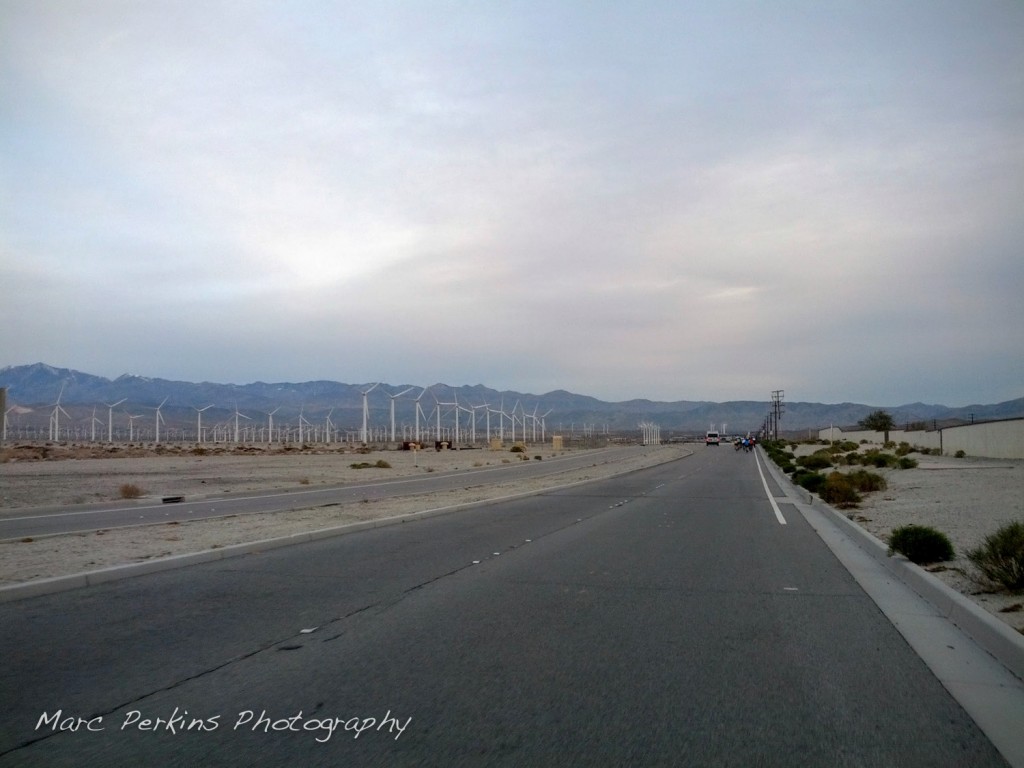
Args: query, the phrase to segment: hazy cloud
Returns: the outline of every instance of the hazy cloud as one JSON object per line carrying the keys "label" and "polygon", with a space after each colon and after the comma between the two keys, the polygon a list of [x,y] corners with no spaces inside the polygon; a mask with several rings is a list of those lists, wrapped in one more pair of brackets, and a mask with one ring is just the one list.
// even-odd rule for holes
{"label": "hazy cloud", "polygon": [[170,378],[214,381],[309,380],[476,383],[537,393],[563,388],[608,399],[760,399],[779,387],[794,399],[895,404],[922,399],[954,405],[1019,398],[1024,380],[1021,242],[1024,226],[1024,8],[1017,2],[795,3],[502,4],[424,3],[74,3],[10,0],[0,16],[0,365],[42,361],[111,377],[129,371]]}

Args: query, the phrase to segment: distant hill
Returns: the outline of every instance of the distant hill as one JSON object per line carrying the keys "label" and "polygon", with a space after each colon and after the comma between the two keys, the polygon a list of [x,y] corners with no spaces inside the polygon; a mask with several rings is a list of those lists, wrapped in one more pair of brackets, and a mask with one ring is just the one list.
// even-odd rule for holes
{"label": "distant hill", "polygon": [[[7,387],[8,427],[46,429],[59,401],[62,411],[58,416],[65,428],[73,424],[81,436],[105,430],[110,422],[127,423],[129,413],[146,423],[155,420],[155,409],[160,405],[162,422],[171,428],[195,427],[198,409],[203,409],[202,422],[208,425],[235,420],[263,424],[272,411],[275,423],[329,423],[341,431],[361,429],[365,390],[369,426],[380,429],[390,428],[392,399],[397,430],[416,421],[434,423],[439,402],[444,423],[454,422],[457,401],[462,427],[469,425],[475,407],[478,432],[483,430],[489,408],[493,425],[498,423],[500,409],[509,416],[515,408],[520,423],[536,424],[543,415],[546,433],[635,431],[642,420],[660,425],[662,439],[676,434],[701,432],[712,425],[733,434],[760,429],[770,409],[768,401],[654,401],[642,399],[610,403],[560,389],[542,394],[500,391],[481,385],[357,383],[327,381],[230,384],[183,382],[125,374],[113,380],[74,370],[38,364],[0,368],[0,387]],[[919,403],[887,407],[852,403],[830,404],[787,401],[780,425],[784,431],[812,430],[829,426],[852,426],[871,412],[884,407],[900,426],[910,422],[976,421],[1024,416],[1024,398],[1001,403],[957,408]]]}

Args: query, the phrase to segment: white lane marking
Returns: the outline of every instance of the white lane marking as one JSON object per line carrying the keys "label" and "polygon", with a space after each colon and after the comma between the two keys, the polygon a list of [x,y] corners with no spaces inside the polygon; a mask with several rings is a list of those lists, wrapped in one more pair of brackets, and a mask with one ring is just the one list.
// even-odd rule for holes
{"label": "white lane marking", "polygon": [[779,523],[783,525],[788,524],[781,512],[779,507],[770,491],[763,472],[761,466],[757,452],[755,452],[755,459],[757,467],[764,490]]}

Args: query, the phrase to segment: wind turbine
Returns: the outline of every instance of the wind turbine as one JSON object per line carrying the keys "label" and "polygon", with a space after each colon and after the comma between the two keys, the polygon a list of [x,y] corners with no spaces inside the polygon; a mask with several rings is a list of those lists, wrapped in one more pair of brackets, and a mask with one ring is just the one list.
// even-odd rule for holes
{"label": "wind turbine", "polygon": [[102,421],[96,417],[96,407],[94,406],[91,422],[91,442],[96,442],[95,432],[96,430],[96,423],[98,422],[102,425]]}
{"label": "wind turbine", "polygon": [[239,443],[239,418],[244,418],[248,420],[252,418],[240,413],[237,407],[237,402],[236,407],[234,414],[234,443]]}
{"label": "wind turbine", "polygon": [[524,441],[526,434],[526,426],[525,422],[527,418],[530,419],[532,425],[531,436],[532,442],[536,443],[537,439],[537,422],[538,424],[537,412],[539,408],[539,400],[535,405],[534,411],[528,415],[523,410],[523,423]]}
{"label": "wind turbine", "polygon": [[268,416],[268,434],[267,443],[273,442],[273,415],[279,410],[280,406],[279,406],[267,414]]}
{"label": "wind turbine", "polygon": [[543,444],[546,440],[546,427],[545,422],[546,416],[550,414],[553,409],[549,409],[549,410],[540,416],[541,430],[541,441]]}
{"label": "wind turbine", "polygon": [[441,406],[454,406],[456,419],[455,422],[455,432],[454,437],[450,442],[451,446],[457,444],[459,437],[459,418],[458,411],[459,405],[457,401],[457,392],[455,395],[455,401],[451,403],[438,401],[435,395],[436,411],[436,440],[441,442]]}
{"label": "wind turbine", "polygon": [[500,400],[499,410],[495,412],[499,414],[499,439],[504,445],[504,420],[507,415],[503,409],[503,395]]}
{"label": "wind turbine", "polygon": [[420,395],[415,400],[415,439],[418,444],[421,440],[420,417],[422,414],[425,422],[427,420],[421,406],[420,401],[424,394],[427,392],[428,388],[424,387]]}
{"label": "wind turbine", "polygon": [[[486,440],[489,444],[490,438],[490,411],[489,404],[486,402],[478,406],[473,406],[474,410],[481,408],[483,408],[485,413],[486,423]],[[474,437],[475,440],[475,434]]]}
{"label": "wind turbine", "polygon": [[59,417],[61,412],[70,419],[70,415],[60,404],[60,402],[65,384],[62,383],[57,399],[50,417],[50,440],[59,440]]}
{"label": "wind turbine", "polygon": [[[476,423],[475,422],[477,410],[481,408],[488,409],[488,403],[484,403],[480,405],[471,406],[471,435],[473,444],[475,445],[477,441]],[[489,437],[489,426],[488,428],[488,439]],[[489,424],[489,415],[488,417],[488,426]]]}
{"label": "wind turbine", "polygon": [[328,444],[332,442],[332,436],[334,428],[334,424],[331,420],[331,415],[333,412],[334,408],[332,407],[326,417],[325,422],[325,438],[324,442],[328,443]]}
{"label": "wind turbine", "polygon": [[377,382],[366,390],[362,392],[362,404],[363,416],[361,440],[364,445],[368,443],[368,419],[369,415],[368,402],[368,394],[374,390],[378,386],[380,382]]}
{"label": "wind turbine", "polygon": [[143,415],[135,415],[127,414],[129,421],[129,441],[132,442],[134,441],[134,433],[133,429],[134,419],[141,418]]}
{"label": "wind turbine", "polygon": [[155,443],[159,445],[160,439],[160,425],[162,421],[164,421],[161,413],[161,409],[168,399],[166,396],[159,406],[156,407],[155,412]]}
{"label": "wind turbine", "polygon": [[298,441],[300,445],[304,444],[305,436],[303,427],[307,425],[312,427],[312,422],[304,418],[304,405],[300,409],[298,425]]}
{"label": "wind turbine", "polygon": [[13,405],[4,411],[2,418],[2,437],[1,439],[5,442],[7,438],[8,418],[8,414],[13,411],[18,407]]}
{"label": "wind turbine", "polygon": [[197,443],[203,443],[204,441],[201,422],[201,416],[202,412],[214,406],[212,404],[201,408],[197,408],[193,407],[197,412]]}
{"label": "wind turbine", "polygon": [[[522,407],[518,398],[511,411],[510,418],[512,428],[511,441],[514,445],[515,441],[515,432],[516,418],[515,414],[517,409]],[[525,419],[524,422],[524,431],[523,438],[525,442]]]}
{"label": "wind turbine", "polygon": [[113,442],[112,437],[112,408],[126,401],[127,398],[122,398],[122,399],[112,404],[102,403],[108,407],[108,442]]}
{"label": "wind turbine", "polygon": [[391,430],[390,435],[390,441],[394,444],[396,436],[395,413],[395,400],[402,395],[412,390],[415,387],[408,387],[408,388],[396,394],[389,394],[390,402],[390,426]]}

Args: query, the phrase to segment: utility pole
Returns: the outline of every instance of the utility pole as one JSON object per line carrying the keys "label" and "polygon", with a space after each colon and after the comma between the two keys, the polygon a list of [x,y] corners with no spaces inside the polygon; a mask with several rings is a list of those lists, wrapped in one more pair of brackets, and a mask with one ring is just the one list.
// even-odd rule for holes
{"label": "utility pole", "polygon": [[774,417],[774,439],[778,440],[778,430],[780,417],[784,410],[783,400],[784,396],[784,390],[776,390],[771,393]]}

